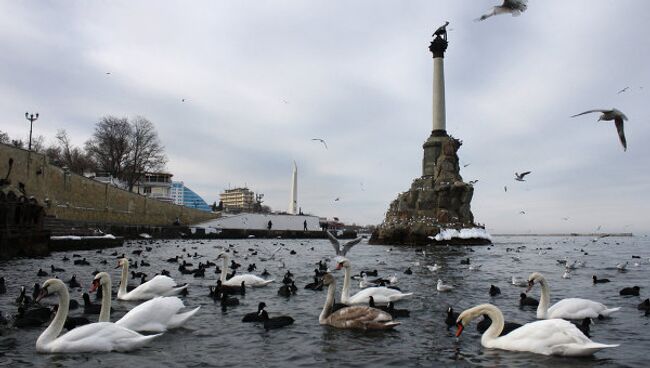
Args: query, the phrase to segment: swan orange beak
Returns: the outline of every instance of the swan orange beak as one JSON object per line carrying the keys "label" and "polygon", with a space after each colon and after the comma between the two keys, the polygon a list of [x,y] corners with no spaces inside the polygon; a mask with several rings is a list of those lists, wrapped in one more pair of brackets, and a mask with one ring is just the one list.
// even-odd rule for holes
{"label": "swan orange beak", "polygon": [[531,280],[528,282],[528,286],[526,290],[527,293],[531,290],[534,285],[534,281],[532,280]]}
{"label": "swan orange beak", "polygon": [[464,328],[461,322],[460,321],[457,325],[456,337],[459,337],[463,331]]}
{"label": "swan orange beak", "polygon": [[98,289],[99,285],[99,280],[93,280],[91,286],[89,290],[89,292],[94,292]]}
{"label": "swan orange beak", "polygon": [[48,294],[47,288],[42,288],[39,293],[39,294],[35,300],[36,303],[40,302],[40,300],[41,300],[47,296]]}

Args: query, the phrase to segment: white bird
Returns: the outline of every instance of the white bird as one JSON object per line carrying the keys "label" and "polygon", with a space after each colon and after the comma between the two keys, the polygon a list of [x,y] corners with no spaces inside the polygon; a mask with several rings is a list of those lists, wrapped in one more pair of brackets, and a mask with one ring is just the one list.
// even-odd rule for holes
{"label": "white bird", "polygon": [[477,21],[482,21],[492,16],[509,13],[513,16],[518,16],[527,9],[527,0],[504,0],[503,4],[493,7],[491,11],[474,20]]}
{"label": "white bird", "polygon": [[[114,323],[117,325],[138,332],[163,332],[167,330],[181,327],[201,308],[199,307],[184,313],[178,313],[184,306],[183,302],[177,297],[155,297],[135,307],[128,312],[119,320]],[[99,316],[99,322],[110,322],[111,298],[112,283],[109,274],[105,272],[99,272],[94,279],[90,291],[95,291],[100,285],[103,291],[102,296],[101,308]]]}
{"label": "white bird", "polygon": [[473,264],[469,266],[469,270],[472,271],[479,271],[481,269],[482,265],[483,264]]}
{"label": "white bird", "polygon": [[437,272],[440,268],[437,264],[436,265],[435,262],[433,266],[429,265],[425,266],[427,267],[429,271],[433,272]]}
{"label": "white bird", "polygon": [[598,121],[614,121],[619,137],[620,141],[626,152],[627,146],[624,130],[624,121],[628,120],[624,113],[614,108],[610,110],[600,109],[595,109],[587,111],[571,116],[573,118],[582,115],[595,112],[600,112],[601,114]]}
{"label": "white bird", "polygon": [[573,298],[562,299],[549,308],[550,300],[550,289],[546,280],[543,275],[537,272],[532,272],[528,279],[529,281],[528,292],[533,287],[536,282],[540,285],[542,290],[537,311],[537,319],[549,319],[560,318],[576,320],[581,320],[585,318],[597,318],[600,316],[607,317],[621,308],[607,308],[604,304],[587,299]]}
{"label": "white bird", "polygon": [[175,281],[169,277],[161,275],[157,275],[150,280],[140,285],[128,293],[126,288],[127,283],[129,263],[127,258],[123,258],[118,261],[118,267],[122,267],[121,278],[117,296],[118,299],[131,301],[138,300],[147,300],[159,296],[171,296],[180,294],[189,285],[177,286]]}
{"label": "white bird", "polygon": [[442,292],[446,292],[451,291],[455,288],[453,286],[444,284],[442,280],[439,279],[437,282],[437,291]]}
{"label": "white bird", "polygon": [[628,263],[628,261],[623,262],[625,263],[618,263],[616,266],[616,268],[620,271],[625,271],[627,267]]}
{"label": "white bird", "polygon": [[351,266],[350,261],[346,258],[340,256],[337,260],[336,270],[344,269],[344,281],[341,296],[341,303],[349,305],[362,304],[368,304],[370,299],[369,298],[371,295],[377,305],[386,305],[390,302],[394,302],[411,296],[414,293],[403,293],[400,291],[390,288],[380,286],[378,287],[369,287],[358,292],[352,296],[348,295],[350,294]]}
{"label": "white bird", "polygon": [[482,315],[487,315],[492,321],[491,325],[483,334],[481,338],[481,345],[486,348],[492,348],[511,351],[529,352],[539,354],[577,357],[590,355],[605,348],[620,346],[618,344],[610,345],[593,342],[578,329],[575,325],[570,322],[559,319],[542,320],[529,323],[517,328],[504,336],[499,336],[504,327],[504,316],[498,308],[490,304],[482,304],[464,311],[458,316],[456,337],[461,334],[465,327],[474,319]]}
{"label": "white bird", "polygon": [[352,247],[357,244],[361,242],[362,238],[360,237],[348,242],[344,243],[342,247],[339,241],[330,231],[326,231],[327,236],[331,243],[334,248],[336,255],[345,257]]}
{"label": "white bird", "polygon": [[527,287],[528,285],[528,281],[524,280],[526,279],[518,278],[513,275],[512,278],[512,285],[513,285],[521,287]]}
{"label": "white bird", "polygon": [[142,347],[161,334],[145,336],[126,328],[107,322],[100,322],[83,325],[72,330],[63,335],[59,336],[67,319],[70,299],[67,287],[60,279],[48,279],[43,285],[37,301],[50,294],[57,294],[59,299],[59,307],[51,323],[39,337],[36,342],[36,351],[40,353],[74,353],[93,352],[130,351]]}
{"label": "white bird", "polygon": [[325,141],[325,140],[318,138],[314,138],[310,140],[314,141],[318,141],[322,143],[327,150],[328,148],[328,147]]}
{"label": "white bird", "polygon": [[[229,286],[241,286],[242,281],[246,287],[262,287],[274,282],[274,279],[266,280],[262,278],[255,275],[250,274],[236,275],[231,278],[226,280],[227,274],[228,264],[229,258],[227,253],[222,253],[218,255],[217,259],[223,259],[223,266],[221,270],[220,278],[222,285]],[[284,268],[284,263],[283,261],[280,268]]]}
{"label": "white bird", "polygon": [[571,277],[569,269],[565,269],[565,271],[562,276],[563,279],[570,279]]}

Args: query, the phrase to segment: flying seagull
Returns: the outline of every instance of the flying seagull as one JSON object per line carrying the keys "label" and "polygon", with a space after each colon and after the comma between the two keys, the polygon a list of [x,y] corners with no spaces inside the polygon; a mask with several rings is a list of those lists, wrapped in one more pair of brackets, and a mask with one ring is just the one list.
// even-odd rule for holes
{"label": "flying seagull", "polygon": [[325,140],[318,138],[314,138],[310,140],[315,141],[319,141],[323,144],[326,149],[328,149],[328,147],[325,141]]}
{"label": "flying seagull", "polygon": [[518,181],[525,181],[524,177],[529,174],[531,173],[531,171],[527,171],[520,174],[515,172],[515,180]]}
{"label": "flying seagull", "polygon": [[492,16],[509,13],[513,16],[518,16],[527,9],[527,0],[504,0],[503,4],[493,7],[491,11],[483,15],[474,21],[482,21]]}
{"label": "flying seagull", "polygon": [[618,94],[628,91],[630,88],[631,87],[627,86],[617,92]]}
{"label": "flying seagull", "polygon": [[476,179],[478,180],[470,180],[469,183],[471,185],[477,184],[476,183],[480,180]]}
{"label": "flying seagull", "polygon": [[627,148],[627,144],[624,132],[624,121],[628,119],[622,112],[614,108],[610,109],[612,110],[596,109],[587,111],[571,116],[571,118],[590,113],[597,112],[602,113],[598,120],[599,121],[610,121],[614,120],[616,128],[618,132],[619,138],[621,143],[624,148],[625,152]]}
{"label": "flying seagull", "polygon": [[507,186],[504,186],[504,192],[507,192]]}
{"label": "flying seagull", "polygon": [[348,242],[344,243],[342,249],[339,241],[330,231],[326,231],[328,237],[333,246],[337,256],[345,256],[353,246],[361,242],[362,238],[360,237]]}

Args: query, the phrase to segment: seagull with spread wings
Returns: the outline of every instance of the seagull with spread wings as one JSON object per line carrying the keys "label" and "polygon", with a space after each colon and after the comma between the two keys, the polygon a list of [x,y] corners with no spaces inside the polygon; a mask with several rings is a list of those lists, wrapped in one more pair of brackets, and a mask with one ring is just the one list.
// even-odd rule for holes
{"label": "seagull with spread wings", "polygon": [[527,9],[527,0],[504,0],[503,4],[493,7],[491,11],[483,15],[475,21],[482,21],[490,17],[503,14],[509,13],[513,16],[518,16]]}
{"label": "seagull with spread wings", "polygon": [[326,231],[328,237],[333,246],[337,256],[345,256],[353,246],[361,242],[362,238],[360,237],[348,242],[344,243],[342,249],[339,241],[330,231]]}
{"label": "seagull with spread wings", "polygon": [[601,114],[598,121],[614,121],[619,137],[621,144],[626,152],[627,146],[624,130],[624,121],[628,120],[624,113],[614,108],[610,110],[602,109],[596,109],[590,110],[571,116],[572,118],[575,117],[590,113],[599,112]]}
{"label": "seagull with spread wings", "polygon": [[325,141],[325,140],[318,138],[314,138],[310,140],[315,141],[319,141],[323,144],[326,149],[328,149],[328,147]]}
{"label": "seagull with spread wings", "polygon": [[518,181],[525,181],[524,177],[529,174],[531,173],[531,171],[527,171],[520,174],[515,172],[515,180]]}

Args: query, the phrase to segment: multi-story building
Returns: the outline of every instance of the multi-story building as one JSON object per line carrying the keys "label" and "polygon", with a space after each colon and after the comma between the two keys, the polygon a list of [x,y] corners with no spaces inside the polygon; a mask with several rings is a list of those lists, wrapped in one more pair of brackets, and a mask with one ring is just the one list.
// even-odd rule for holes
{"label": "multi-story building", "polygon": [[173,200],[171,193],[172,181],[171,179],[173,175],[168,173],[145,173],[135,185],[133,189],[134,192],[145,195],[154,199],[166,202],[172,202]]}
{"label": "multi-story building", "polygon": [[220,199],[222,203],[225,210],[246,211],[252,211],[255,203],[254,197],[255,197],[253,192],[244,186],[243,188],[226,189],[223,193],[220,194]]}
{"label": "multi-story building", "polygon": [[210,206],[206,203],[206,201],[193,191],[184,185],[184,182],[173,182],[170,190],[170,194],[174,203],[180,205],[210,212],[212,210]]}

